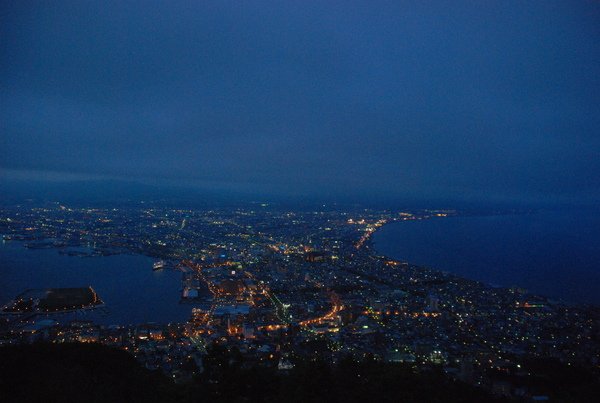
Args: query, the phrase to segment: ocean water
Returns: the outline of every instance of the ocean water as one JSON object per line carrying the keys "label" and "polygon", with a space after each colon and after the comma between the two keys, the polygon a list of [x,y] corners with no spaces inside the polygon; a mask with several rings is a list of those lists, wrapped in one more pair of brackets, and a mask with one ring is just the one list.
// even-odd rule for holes
{"label": "ocean water", "polygon": [[183,322],[190,318],[192,305],[180,304],[181,272],[170,270],[152,271],[153,259],[139,255],[122,255],[91,257],[76,257],[59,254],[57,249],[26,249],[21,242],[0,242],[0,306],[4,304],[28,288],[83,287],[92,286],[106,305],[101,315],[94,313],[93,319],[107,325],[114,324],[123,325],[150,322],[162,323]]}
{"label": "ocean water", "polygon": [[568,212],[562,211],[527,214],[472,217],[445,217],[422,220],[396,222],[385,226],[374,235],[374,245],[378,253],[415,264],[449,272],[465,278],[473,279],[497,286],[518,286],[537,294],[572,302],[600,305],[600,212]]}

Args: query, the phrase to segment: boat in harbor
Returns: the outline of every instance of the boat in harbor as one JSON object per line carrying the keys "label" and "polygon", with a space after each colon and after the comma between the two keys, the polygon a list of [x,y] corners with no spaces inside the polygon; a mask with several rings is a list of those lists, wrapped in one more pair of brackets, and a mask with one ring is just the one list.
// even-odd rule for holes
{"label": "boat in harbor", "polygon": [[163,260],[158,260],[160,261],[154,262],[153,266],[153,270],[155,271],[157,270],[161,270],[165,268],[166,264],[167,263]]}

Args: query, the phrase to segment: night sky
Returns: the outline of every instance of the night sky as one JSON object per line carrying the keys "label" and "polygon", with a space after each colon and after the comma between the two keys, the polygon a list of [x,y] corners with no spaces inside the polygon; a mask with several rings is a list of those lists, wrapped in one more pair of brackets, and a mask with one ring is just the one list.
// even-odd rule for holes
{"label": "night sky", "polygon": [[201,1],[179,2],[74,1],[32,2],[20,0],[0,2],[0,164],[2,181],[39,179],[55,181],[121,179],[144,183],[255,191],[272,194],[354,198],[367,194],[374,197],[457,198],[476,200],[600,200],[600,1],[349,2],[317,1]]}

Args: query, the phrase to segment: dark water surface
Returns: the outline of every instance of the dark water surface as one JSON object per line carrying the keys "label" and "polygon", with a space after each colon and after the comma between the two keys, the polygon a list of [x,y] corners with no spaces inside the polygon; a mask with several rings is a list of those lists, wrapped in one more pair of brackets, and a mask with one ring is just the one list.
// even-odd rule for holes
{"label": "dark water surface", "polygon": [[73,257],[59,254],[57,249],[26,249],[22,242],[0,242],[0,306],[28,288],[83,287],[91,285],[105,303],[106,308],[101,315],[94,313],[94,319],[107,324],[135,324],[147,322],[167,323],[172,322],[182,322],[189,319],[192,306],[179,304],[181,284],[181,273],[173,270],[152,271],[153,259],[139,255],[121,255],[94,257]]}
{"label": "dark water surface", "polygon": [[415,264],[450,272],[463,277],[501,286],[519,286],[538,294],[570,301],[600,305],[600,214],[596,212],[545,212],[536,214],[475,217],[454,217],[392,223],[383,228],[374,235],[375,247],[379,253]]}

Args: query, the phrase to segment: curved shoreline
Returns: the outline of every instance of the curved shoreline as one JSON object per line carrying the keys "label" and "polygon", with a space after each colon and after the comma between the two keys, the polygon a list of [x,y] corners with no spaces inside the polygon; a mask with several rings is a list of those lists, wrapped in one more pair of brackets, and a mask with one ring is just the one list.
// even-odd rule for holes
{"label": "curved shoreline", "polygon": [[[593,245],[597,235],[593,222],[586,214],[545,212],[532,215],[507,215],[453,216],[464,220],[456,221],[458,225],[450,230],[445,225],[430,227],[431,223],[421,223],[428,228],[420,227],[412,238],[403,238],[402,247],[394,246],[399,244],[398,236],[406,236],[406,226],[397,231],[390,230],[393,226],[384,225],[388,230],[383,235],[379,232],[372,239],[372,247],[377,255],[431,270],[449,274],[467,280],[480,282],[494,288],[509,288],[513,287],[529,289],[530,293],[561,302],[599,306],[595,284],[598,277],[594,258],[596,250],[588,245]],[[415,248],[416,255],[431,256],[427,264],[415,263],[415,258],[393,249],[411,248]],[[421,246],[422,237],[432,234],[428,244]],[[435,252],[428,252],[428,245],[440,246]],[[387,224],[399,224],[402,220],[395,219]],[[447,264],[435,264],[442,259],[447,259]],[[587,227],[580,229],[580,222],[585,222]],[[470,222],[463,219],[476,219]]]}

